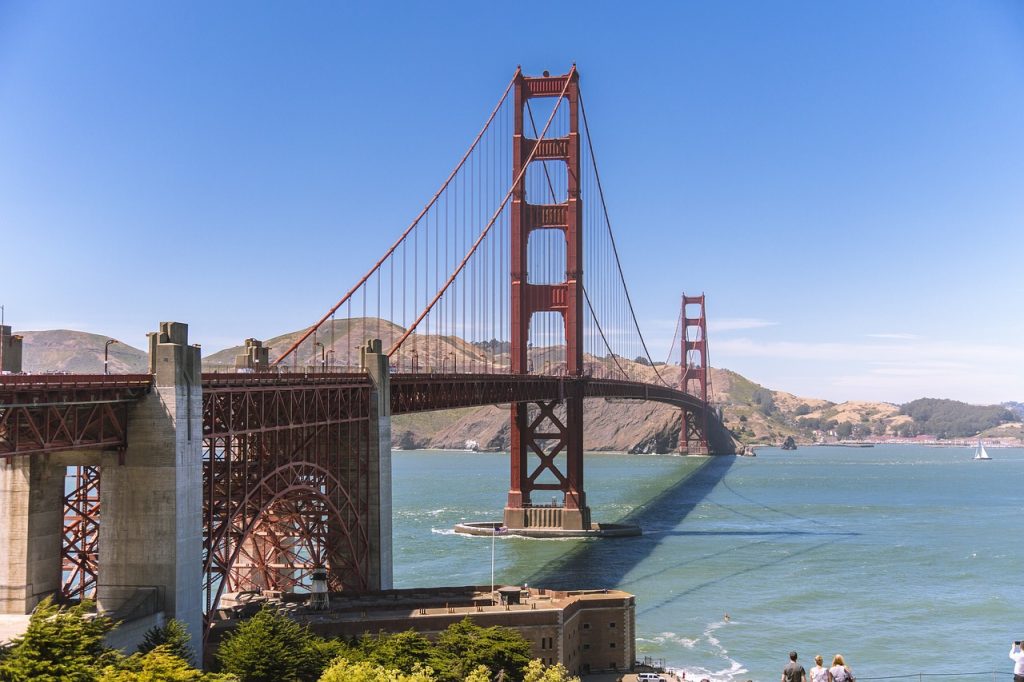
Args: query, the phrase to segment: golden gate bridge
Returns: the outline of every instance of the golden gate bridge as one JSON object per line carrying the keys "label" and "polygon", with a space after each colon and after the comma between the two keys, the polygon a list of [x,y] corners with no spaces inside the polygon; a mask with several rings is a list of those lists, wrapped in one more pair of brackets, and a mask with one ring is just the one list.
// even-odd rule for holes
{"label": "golden gate bridge", "polygon": [[561,495],[557,525],[564,531],[592,528],[584,483],[583,416],[587,398],[658,401],[680,408],[679,451],[696,455],[732,451],[710,405],[704,296],[682,296],[673,349],[680,354],[678,377],[652,358],[639,325],[614,237],[576,66],[564,75],[529,77],[518,68],[470,146],[429,202],[361,279],[286,349],[268,349],[251,339],[235,373],[202,372],[199,347],[188,344],[186,324],[166,323],[149,336],[150,373],[135,375],[0,375],[0,496],[4,511],[0,544],[0,610],[26,614],[48,593],[72,600],[95,595],[101,609],[117,612],[145,600],[198,630],[226,591],[307,589],[313,569],[326,568],[330,589],[361,592],[390,588],[390,416],[483,405],[509,405],[510,483],[502,523],[513,530],[552,523],[536,499],[540,493]]}

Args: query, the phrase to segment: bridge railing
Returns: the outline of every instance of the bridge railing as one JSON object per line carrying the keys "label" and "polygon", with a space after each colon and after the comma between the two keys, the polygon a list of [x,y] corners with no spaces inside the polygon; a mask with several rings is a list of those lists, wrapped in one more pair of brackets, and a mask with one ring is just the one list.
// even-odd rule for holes
{"label": "bridge railing", "polygon": [[124,374],[114,375],[92,374],[36,374],[21,373],[0,375],[0,389],[15,390],[39,388],[50,389],[60,388],[77,389],[97,387],[102,388],[148,388],[152,382],[152,376],[148,374]]}

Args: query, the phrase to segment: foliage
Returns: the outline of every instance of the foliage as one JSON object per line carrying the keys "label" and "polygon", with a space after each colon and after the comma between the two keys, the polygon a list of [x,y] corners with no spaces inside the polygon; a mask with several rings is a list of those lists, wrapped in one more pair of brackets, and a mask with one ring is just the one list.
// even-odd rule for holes
{"label": "foliage", "polygon": [[393,634],[381,633],[375,637],[367,635],[361,640],[359,648],[367,660],[378,665],[394,668],[404,672],[411,672],[418,666],[424,666],[428,665],[434,652],[434,646],[427,638],[413,630]]}
{"label": "foliage", "polygon": [[853,425],[849,422],[844,421],[838,424],[835,429],[836,435],[840,440],[844,440],[850,438],[853,432]]}
{"label": "foliage", "polygon": [[796,407],[795,411],[795,415],[800,416],[807,415],[812,411],[809,405],[802,403]]}
{"label": "foliage", "polygon": [[969,437],[1006,422],[1019,421],[1020,417],[1013,412],[1000,405],[976,406],[953,400],[923,398],[903,405],[900,410],[901,414],[910,416],[913,420],[916,433],[930,434],[942,438]]}
{"label": "foliage", "polygon": [[31,680],[35,682],[93,681],[106,664],[115,662],[119,655],[104,646],[104,637],[115,625],[108,617],[92,617],[91,603],[87,601],[73,607],[59,607],[47,596],[34,610],[25,633],[13,640],[9,653],[0,663],[0,679],[12,682]]}
{"label": "foliage", "polygon": [[170,644],[159,645],[145,653],[137,653],[120,661],[115,665],[108,666],[98,678],[98,682],[236,682],[238,678],[232,675],[208,674],[191,667],[186,661],[175,655]]}
{"label": "foliage", "polygon": [[255,616],[243,622],[220,644],[216,656],[224,671],[235,675],[243,682],[303,682],[316,680],[322,670],[322,651],[316,646],[314,637],[308,630],[266,604]]}
{"label": "foliage", "polygon": [[864,439],[870,436],[872,432],[871,428],[869,424],[858,423],[852,427],[852,434],[853,438],[860,440]]}
{"label": "foliage", "polygon": [[358,641],[351,643],[343,639],[325,639],[312,636],[308,644],[307,651],[311,667],[318,671],[322,671],[329,667],[334,660],[341,658],[345,658],[351,661],[361,661],[366,658],[358,646]]}
{"label": "foliage", "polygon": [[467,618],[450,626],[438,636],[431,664],[440,680],[462,681],[479,665],[485,665],[493,676],[504,670],[505,678],[513,682],[521,680],[523,671],[530,660],[530,644],[516,631],[496,626],[486,628],[478,626]]}
{"label": "foliage", "polygon": [[485,665],[480,665],[473,669],[465,679],[465,682],[491,682],[490,670]]}
{"label": "foliage", "polygon": [[319,682],[435,682],[436,679],[429,668],[418,667],[408,674],[394,668],[387,668],[381,665],[366,661],[351,662],[344,658],[340,658],[327,669],[319,679]]}
{"label": "foliage", "polygon": [[550,666],[544,666],[540,659],[535,659],[530,661],[525,672],[524,678],[524,682],[580,682],[578,677],[570,676],[566,668],[561,663]]}
{"label": "foliage", "polygon": [[190,635],[184,623],[175,619],[171,619],[166,624],[152,628],[145,633],[143,641],[138,647],[138,653],[146,654],[160,646],[165,646],[170,654],[183,660],[190,665],[194,665],[193,651],[190,645]]}
{"label": "foliage", "polygon": [[634,363],[639,364],[645,366],[650,366],[651,364],[650,360],[644,356],[638,356],[634,359]]}

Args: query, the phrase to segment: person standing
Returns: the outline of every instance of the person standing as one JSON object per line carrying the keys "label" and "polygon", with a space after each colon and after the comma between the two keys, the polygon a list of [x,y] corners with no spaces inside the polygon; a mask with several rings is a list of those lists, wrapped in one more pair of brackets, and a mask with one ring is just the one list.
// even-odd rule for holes
{"label": "person standing", "polygon": [[829,682],[829,672],[827,668],[823,667],[823,659],[821,655],[816,655],[814,658],[816,664],[808,673],[810,682]]}
{"label": "person standing", "polygon": [[844,657],[840,654],[836,654],[833,659],[832,666],[829,670],[832,682],[854,682],[854,677],[852,672],[849,667],[845,664]]}
{"label": "person standing", "polygon": [[1009,654],[1009,658],[1014,660],[1014,682],[1024,682],[1024,650],[1022,650],[1021,641],[1013,641]]}
{"label": "person standing", "polygon": [[791,651],[789,654],[790,661],[785,667],[782,673],[781,682],[806,682],[806,673],[804,667],[797,662],[798,655],[796,651]]}

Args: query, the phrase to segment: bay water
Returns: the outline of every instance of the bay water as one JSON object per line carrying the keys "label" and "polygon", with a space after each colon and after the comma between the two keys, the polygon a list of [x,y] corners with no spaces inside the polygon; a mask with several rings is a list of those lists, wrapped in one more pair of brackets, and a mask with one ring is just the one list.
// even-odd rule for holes
{"label": "bay water", "polygon": [[[871,448],[809,447],[790,452],[763,448],[756,457],[692,457],[587,453],[585,485],[595,521],[638,523],[645,532],[640,538],[547,540],[500,537],[493,543],[496,583],[568,588],[619,588],[637,595],[637,654],[687,672],[686,679],[777,681],[791,648],[809,670],[813,655],[842,653],[859,679],[957,673],[948,680],[1010,679],[1009,643],[1024,636],[1024,449],[991,449],[992,462],[973,462],[971,449],[891,445]],[[492,539],[456,535],[451,528],[460,521],[500,520],[508,483],[508,454],[397,450],[393,455],[395,587],[491,584]]]}

